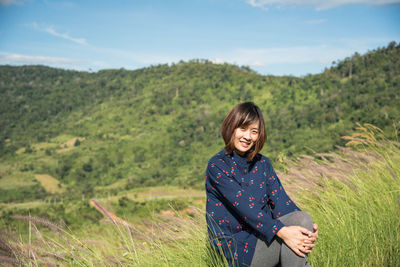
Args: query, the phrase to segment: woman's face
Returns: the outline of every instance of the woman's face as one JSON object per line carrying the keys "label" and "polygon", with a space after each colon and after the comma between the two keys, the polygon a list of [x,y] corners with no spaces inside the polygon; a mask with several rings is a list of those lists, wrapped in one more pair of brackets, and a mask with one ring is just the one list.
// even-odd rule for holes
{"label": "woman's face", "polygon": [[255,144],[255,143],[258,139],[259,135],[259,122],[257,121],[247,126],[242,126],[235,129],[234,134],[234,144],[235,150],[237,153],[242,155],[249,151]]}

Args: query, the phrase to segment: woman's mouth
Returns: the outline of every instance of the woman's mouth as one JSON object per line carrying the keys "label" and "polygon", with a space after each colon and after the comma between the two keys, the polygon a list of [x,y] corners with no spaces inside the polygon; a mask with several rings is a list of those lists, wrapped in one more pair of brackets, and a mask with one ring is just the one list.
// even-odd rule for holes
{"label": "woman's mouth", "polygon": [[240,141],[241,145],[246,148],[250,146],[250,142],[248,142]]}

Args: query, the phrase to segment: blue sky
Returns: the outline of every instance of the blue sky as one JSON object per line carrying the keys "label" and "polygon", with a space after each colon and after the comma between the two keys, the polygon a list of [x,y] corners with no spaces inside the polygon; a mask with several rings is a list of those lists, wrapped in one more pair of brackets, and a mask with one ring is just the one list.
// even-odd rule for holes
{"label": "blue sky", "polygon": [[185,61],[192,59],[207,59],[217,63],[227,62],[239,65],[246,65],[263,74],[302,76],[308,74],[320,73],[334,61],[350,56],[355,52],[363,53],[386,45],[391,41],[400,42],[400,0],[195,0],[150,0],[112,1],[92,0],[88,1],[16,0],[0,0],[0,64],[22,65],[27,64],[39,64],[70,69],[97,71],[101,69],[120,68],[135,69],[152,65]]}

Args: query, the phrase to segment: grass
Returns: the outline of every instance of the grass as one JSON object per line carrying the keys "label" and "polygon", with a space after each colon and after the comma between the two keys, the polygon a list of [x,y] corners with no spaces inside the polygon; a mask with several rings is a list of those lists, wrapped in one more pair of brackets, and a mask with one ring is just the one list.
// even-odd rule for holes
{"label": "grass", "polygon": [[50,193],[61,193],[65,191],[61,186],[60,182],[58,180],[51,176],[47,174],[37,174],[33,176],[40,182],[40,183],[45,190]]}
{"label": "grass", "polygon": [[[192,214],[192,217],[186,217],[166,215],[157,215],[140,225],[134,225],[124,221],[118,220],[100,205],[106,216],[105,225],[93,227],[90,233],[73,234],[60,226],[46,220],[27,216],[15,216],[15,220],[23,220],[28,222],[32,238],[22,242],[9,233],[3,231],[3,238],[0,238],[0,243],[2,250],[3,258],[0,257],[0,262],[6,262],[24,265],[54,265],[59,264],[65,266],[187,266],[205,266],[207,261],[213,266],[223,266],[223,263],[207,245],[207,238],[205,230],[205,220],[201,211]],[[52,232],[45,234],[38,230],[39,226],[49,228]],[[95,234],[97,240],[92,240]],[[209,260],[214,258],[214,263]]]}
{"label": "grass", "polygon": [[[311,263],[315,266],[400,266],[400,207],[398,203],[400,197],[399,164],[391,171],[397,173],[396,179],[381,161],[365,165],[365,169],[356,171],[345,183],[339,180],[323,178],[319,188],[315,191],[314,195],[303,194],[302,198],[307,209],[313,218],[320,226],[320,239],[311,257]],[[392,155],[392,159],[400,162],[399,152],[397,155]]]}
{"label": "grass", "polygon": [[57,153],[61,153],[69,151],[73,149],[76,141],[80,141],[81,142],[85,140],[85,138],[81,138],[75,137],[71,139],[59,145],[63,148],[61,148],[56,150]]}
{"label": "grass", "polygon": [[16,171],[18,170],[13,170],[15,171],[11,172],[0,179],[0,188],[4,190],[12,189],[29,186],[36,184],[36,182],[32,174],[31,173]]}
{"label": "grass", "polygon": [[36,207],[46,208],[49,204],[40,200],[36,200],[36,201],[27,202],[19,203],[10,203],[4,204],[6,203],[0,203],[0,209],[1,211],[16,210],[24,210],[38,208]]}
{"label": "grass", "polygon": [[400,144],[385,140],[377,142],[376,138],[369,138],[380,134],[373,127],[368,125],[360,128],[365,134],[363,135],[357,134],[352,137],[347,137],[350,145],[355,145],[359,149],[353,150],[342,148],[343,155],[331,154],[319,155],[321,159],[317,162],[313,160],[314,164],[306,164],[302,161],[301,165],[308,166],[308,176],[314,183],[310,186],[297,194],[304,209],[308,211],[316,222],[320,225],[320,237],[316,246],[310,257],[310,261],[313,266],[400,266]]}
{"label": "grass", "polygon": [[[313,157],[301,157],[286,164],[286,171],[279,174],[287,190],[301,208],[309,213],[319,226],[320,237],[309,258],[311,266],[400,266],[400,144],[392,141],[369,139],[365,136],[354,136],[348,139],[355,148],[338,147],[340,152],[317,154]],[[15,219],[28,221],[31,237],[16,239],[13,234],[3,231],[0,240],[0,263],[12,262],[25,265],[106,266],[227,266],[208,245],[204,208],[193,207],[194,212],[182,214],[178,210],[173,213],[159,212],[147,213],[143,221],[134,223],[130,220],[122,220],[114,218],[109,211],[100,205],[105,216],[103,223],[83,225],[80,229],[73,232],[41,219],[29,217],[15,217]],[[39,225],[51,229],[45,233],[39,230]],[[373,133],[374,128],[363,128]]]}

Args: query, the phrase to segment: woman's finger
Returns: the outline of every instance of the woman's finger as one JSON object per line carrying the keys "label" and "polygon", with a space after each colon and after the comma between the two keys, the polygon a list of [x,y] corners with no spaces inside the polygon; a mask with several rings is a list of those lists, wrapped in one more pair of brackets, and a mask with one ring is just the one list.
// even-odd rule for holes
{"label": "woman's finger", "polygon": [[316,240],[315,236],[310,236],[312,237],[308,237],[302,240],[303,242],[308,243],[314,243]]}
{"label": "woman's finger", "polygon": [[309,230],[303,227],[299,227],[301,226],[298,227],[301,233],[308,236],[308,235],[312,234]]}
{"label": "woman's finger", "polygon": [[318,225],[317,224],[313,224],[313,231],[316,237],[317,239],[318,237]]}
{"label": "woman's finger", "polygon": [[314,243],[316,240],[316,238],[314,237],[312,237],[308,240],[312,243]]}
{"label": "woman's finger", "polygon": [[313,239],[306,239],[306,241],[305,239],[303,243],[306,244],[312,244],[317,240]]}
{"label": "woman's finger", "polygon": [[302,252],[308,254],[312,251],[311,250],[303,246],[302,246],[298,249]]}
{"label": "woman's finger", "polygon": [[308,244],[304,245],[305,248],[310,250],[316,245],[312,244]]}
{"label": "woman's finger", "polygon": [[298,255],[302,257],[306,257],[305,256],[299,249],[295,249],[294,252]]}
{"label": "woman's finger", "polygon": [[311,239],[314,239],[314,241],[318,238],[317,233],[312,233],[309,235],[307,236]]}

